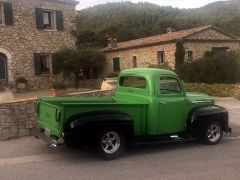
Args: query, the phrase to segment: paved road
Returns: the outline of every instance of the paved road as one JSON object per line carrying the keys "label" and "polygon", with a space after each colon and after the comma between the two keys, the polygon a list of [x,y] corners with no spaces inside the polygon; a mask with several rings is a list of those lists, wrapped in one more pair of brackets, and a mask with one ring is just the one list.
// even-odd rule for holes
{"label": "paved road", "polygon": [[225,135],[222,143],[216,146],[208,146],[200,144],[196,142],[173,143],[157,145],[134,147],[128,150],[124,157],[120,159],[112,161],[103,161],[99,159],[94,152],[81,149],[68,150],[63,145],[55,149],[49,149],[45,143],[32,137],[28,137],[10,141],[0,142],[0,180],[65,180],[80,180],[84,179],[89,180],[104,179],[102,180],[121,179],[179,179],[190,180],[194,179],[219,180],[231,179],[236,180],[240,179],[240,102],[233,99],[218,99],[217,103],[229,109],[231,125],[234,129],[232,135]]}

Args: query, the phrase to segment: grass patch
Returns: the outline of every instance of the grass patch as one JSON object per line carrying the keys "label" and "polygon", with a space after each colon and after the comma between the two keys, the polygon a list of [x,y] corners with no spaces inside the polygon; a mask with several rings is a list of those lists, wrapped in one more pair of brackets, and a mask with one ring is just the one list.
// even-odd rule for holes
{"label": "grass patch", "polygon": [[195,83],[184,83],[185,87],[186,87],[187,91],[198,92],[207,94],[212,96],[219,97],[232,97],[240,99],[240,84],[213,84]]}

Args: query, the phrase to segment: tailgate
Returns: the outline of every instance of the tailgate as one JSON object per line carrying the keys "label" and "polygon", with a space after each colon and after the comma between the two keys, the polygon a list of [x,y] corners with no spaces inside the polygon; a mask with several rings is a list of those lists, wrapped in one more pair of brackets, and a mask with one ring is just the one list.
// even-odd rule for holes
{"label": "tailgate", "polygon": [[39,127],[45,130],[46,133],[49,133],[46,135],[53,135],[60,136],[59,125],[61,110],[61,108],[55,105],[50,104],[42,101],[38,101],[37,107],[38,123]]}

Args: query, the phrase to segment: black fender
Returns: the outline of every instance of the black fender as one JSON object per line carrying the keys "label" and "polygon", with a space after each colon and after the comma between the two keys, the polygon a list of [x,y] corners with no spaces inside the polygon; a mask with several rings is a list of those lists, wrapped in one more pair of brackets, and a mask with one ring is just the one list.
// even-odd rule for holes
{"label": "black fender", "polygon": [[132,118],[125,114],[124,114],[117,112],[93,112],[95,113],[87,114],[81,114],[71,118],[68,122],[69,122],[67,131],[68,131],[75,128],[79,128],[85,131],[89,129],[89,130],[96,131],[102,130],[105,128],[109,128],[109,127],[121,130],[125,135],[129,136],[133,136],[134,132],[134,127]]}
{"label": "black fender", "polygon": [[229,124],[229,117],[228,112],[225,108],[218,106],[215,105],[213,106],[202,107],[194,109],[190,115],[189,122],[188,126],[192,128],[198,126],[208,121],[218,121],[221,123],[224,132],[228,132],[230,131]]}

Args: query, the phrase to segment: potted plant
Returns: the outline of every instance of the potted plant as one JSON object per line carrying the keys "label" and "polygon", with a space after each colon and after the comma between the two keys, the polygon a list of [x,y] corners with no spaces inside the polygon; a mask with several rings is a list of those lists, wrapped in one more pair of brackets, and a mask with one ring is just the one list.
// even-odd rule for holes
{"label": "potted plant", "polygon": [[115,90],[116,88],[118,78],[119,74],[119,72],[113,72],[111,73],[106,76],[105,77],[103,82],[102,83],[101,90]]}
{"label": "potted plant", "polygon": [[66,96],[67,94],[66,89],[66,85],[62,82],[54,82],[53,84],[52,82],[51,92],[51,96]]}
{"label": "potted plant", "polygon": [[27,88],[28,82],[25,77],[19,77],[18,79],[17,77],[16,84],[16,88],[18,92],[23,91],[25,91]]}

